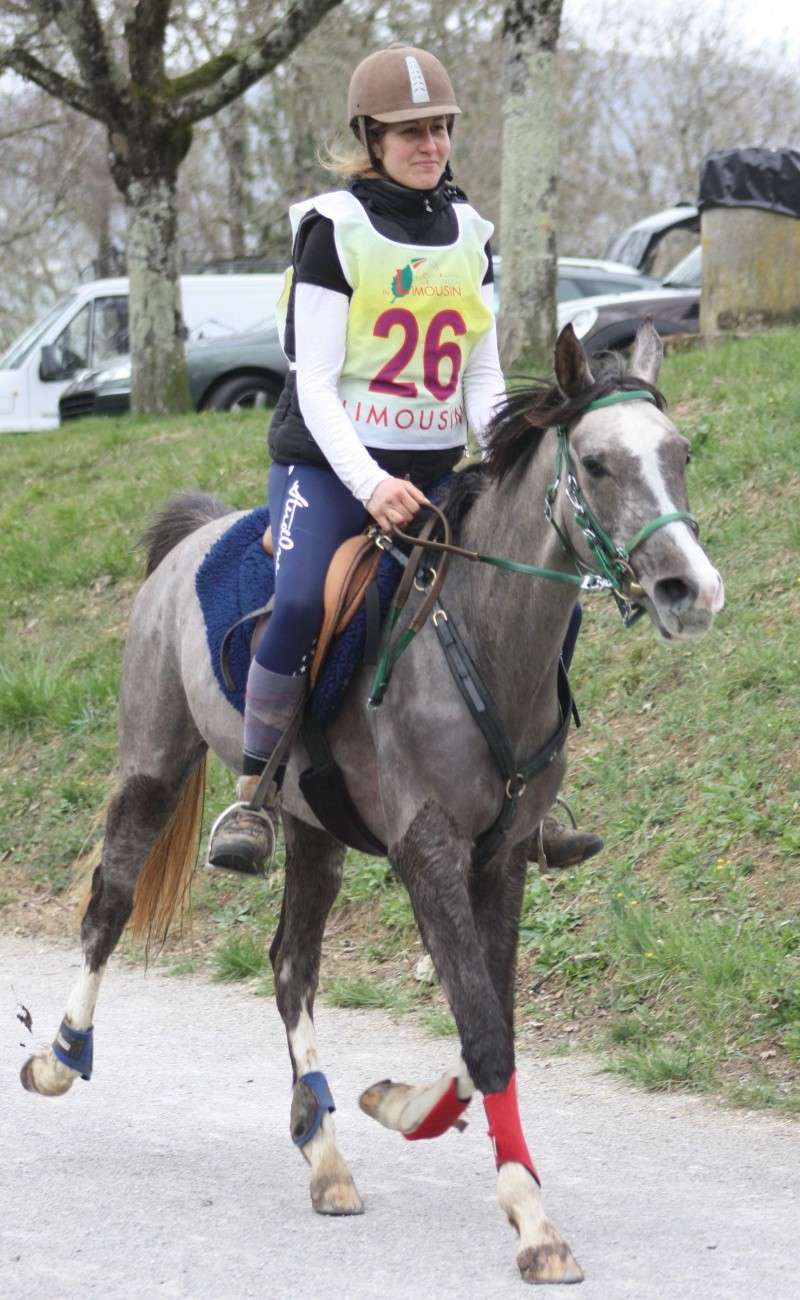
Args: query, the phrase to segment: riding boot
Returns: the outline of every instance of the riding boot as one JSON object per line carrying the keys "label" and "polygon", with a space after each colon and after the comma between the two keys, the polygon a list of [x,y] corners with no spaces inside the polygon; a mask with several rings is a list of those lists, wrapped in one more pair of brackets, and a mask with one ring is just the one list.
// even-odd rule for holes
{"label": "riding boot", "polygon": [[566,827],[554,818],[549,816],[544,818],[540,827],[529,842],[530,860],[536,861],[543,870],[558,869],[576,865],[599,853],[603,847],[603,839],[596,834]]}
{"label": "riding boot", "polygon": [[210,833],[207,863],[209,867],[231,870],[250,875],[266,875],[271,867],[277,840],[279,787],[273,782],[267,792],[263,807],[255,809],[249,805],[260,779],[258,775],[239,777],[236,788],[237,801],[221,813],[215,822]]}

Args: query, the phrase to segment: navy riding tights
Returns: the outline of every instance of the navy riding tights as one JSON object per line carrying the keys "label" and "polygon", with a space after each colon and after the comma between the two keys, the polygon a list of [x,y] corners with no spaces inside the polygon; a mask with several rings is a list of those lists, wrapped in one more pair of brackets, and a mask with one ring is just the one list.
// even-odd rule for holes
{"label": "navy riding tights", "polygon": [[361,532],[368,518],[366,510],[332,470],[307,464],[292,466],[273,464],[269,472],[268,493],[275,560],[275,608],[256,654],[256,660],[265,670],[284,675],[295,675],[305,670],[323,618],[323,594],[325,575],[334,552],[344,540]]}

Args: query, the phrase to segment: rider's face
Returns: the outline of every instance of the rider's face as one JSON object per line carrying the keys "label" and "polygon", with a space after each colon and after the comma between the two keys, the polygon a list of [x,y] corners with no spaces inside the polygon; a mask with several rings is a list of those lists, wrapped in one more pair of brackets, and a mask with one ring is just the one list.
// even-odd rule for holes
{"label": "rider's face", "polygon": [[402,185],[417,189],[432,189],[438,184],[450,155],[450,140],[445,116],[438,116],[393,124],[388,126],[381,138],[373,147],[375,153],[380,159],[389,178]]}

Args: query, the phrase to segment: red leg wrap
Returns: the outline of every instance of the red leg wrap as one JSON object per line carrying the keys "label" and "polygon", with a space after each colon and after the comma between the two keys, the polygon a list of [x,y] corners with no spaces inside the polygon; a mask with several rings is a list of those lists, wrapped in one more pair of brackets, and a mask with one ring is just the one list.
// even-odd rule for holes
{"label": "red leg wrap", "polygon": [[438,1137],[457,1122],[468,1106],[471,1099],[464,1101],[457,1096],[457,1081],[454,1077],[450,1082],[448,1089],[414,1130],[403,1134],[406,1139],[411,1141]]}
{"label": "red leg wrap", "polygon": [[541,1186],[541,1181],[530,1156],[521,1125],[518,1107],[516,1084],[516,1072],[513,1072],[505,1091],[484,1095],[484,1107],[489,1124],[488,1133],[493,1144],[497,1168],[508,1162],[517,1162],[523,1165]]}

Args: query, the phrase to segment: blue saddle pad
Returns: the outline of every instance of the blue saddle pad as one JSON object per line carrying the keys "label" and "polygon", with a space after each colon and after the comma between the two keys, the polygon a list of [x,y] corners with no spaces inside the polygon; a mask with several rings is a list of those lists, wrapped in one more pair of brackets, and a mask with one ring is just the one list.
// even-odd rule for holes
{"label": "blue saddle pad", "polygon": [[[228,667],[236,690],[230,691],[222,675],[220,650],[226,633],[238,619],[267,604],[274,591],[274,560],[263,551],[261,539],[270,521],[269,508],[261,507],[250,512],[230,527],[211,548],[197,572],[195,586],[203,613],[210,656],[215,677],[220,689],[232,705],[243,715],[246,680],[251,657],[250,644],[255,621],[249,619],[230,636],[228,646]],[[366,633],[366,609],[362,604],[342,634],[333,639],[309,702],[310,711],[324,727],[333,721],[352,676],[362,663]],[[375,573],[382,623],[402,575],[402,568],[391,556],[384,554]],[[456,476],[450,471],[426,495],[439,505],[446,496]]]}
{"label": "blue saddle pad", "polygon": [[[274,560],[263,551],[261,540],[269,521],[269,510],[263,507],[252,511],[232,525],[211,548],[197,572],[195,584],[203,614],[210,657],[217,684],[227,699],[240,713],[244,712],[245,687],[250,660],[250,643],[255,621],[249,620],[234,631],[229,639],[227,662],[236,690],[230,691],[221,670],[221,646],[227,630],[240,618],[267,603],[275,588]],[[329,724],[335,716],[346,688],[362,660],[366,630],[366,614],[363,604],[343,633],[334,638],[310,699],[310,710],[323,726]],[[376,576],[382,620],[385,615],[401,577],[402,569],[391,557],[383,555]]]}

